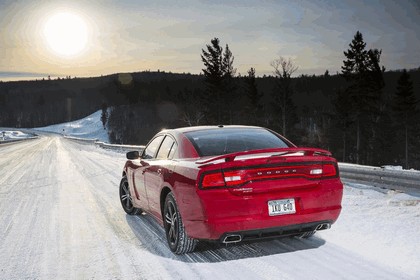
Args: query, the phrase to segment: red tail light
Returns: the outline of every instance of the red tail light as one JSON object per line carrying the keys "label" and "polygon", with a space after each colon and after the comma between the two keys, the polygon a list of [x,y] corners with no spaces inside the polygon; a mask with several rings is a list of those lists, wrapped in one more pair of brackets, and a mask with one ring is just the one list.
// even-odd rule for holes
{"label": "red tail light", "polygon": [[337,176],[337,167],[335,165],[331,164],[324,164],[323,167],[323,172],[322,176],[323,178],[328,177],[333,177]]}
{"label": "red tail light", "polygon": [[201,184],[201,188],[222,187],[229,187],[241,185],[249,181],[277,179],[299,177],[310,179],[318,179],[329,178],[337,176],[337,170],[335,164],[329,163],[327,164],[317,164],[293,166],[279,166],[275,167],[253,168],[224,171],[219,171],[215,173],[210,173],[206,174],[202,177]]}
{"label": "red tail light", "polygon": [[214,187],[221,187],[225,186],[225,183],[222,172],[219,172],[215,173],[205,174],[202,180],[201,185],[203,188]]}

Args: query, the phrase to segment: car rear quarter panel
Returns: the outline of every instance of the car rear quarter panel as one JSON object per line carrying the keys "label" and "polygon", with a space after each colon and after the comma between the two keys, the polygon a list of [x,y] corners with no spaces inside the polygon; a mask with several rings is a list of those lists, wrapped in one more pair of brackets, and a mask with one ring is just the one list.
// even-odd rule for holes
{"label": "car rear quarter panel", "polygon": [[[180,213],[183,218],[184,222],[188,220],[205,220],[206,216],[203,210],[202,205],[200,202],[200,197],[197,191],[198,190],[197,185],[198,167],[192,162],[183,162],[178,165],[174,168],[174,173],[171,179],[171,183],[176,197]],[[187,231],[188,234],[188,228]]]}

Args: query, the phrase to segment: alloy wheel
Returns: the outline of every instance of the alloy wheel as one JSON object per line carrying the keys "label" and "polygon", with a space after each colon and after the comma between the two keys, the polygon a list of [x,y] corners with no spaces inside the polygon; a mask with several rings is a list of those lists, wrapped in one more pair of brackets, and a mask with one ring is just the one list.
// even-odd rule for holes
{"label": "alloy wheel", "polygon": [[174,203],[171,201],[167,201],[167,205],[166,209],[165,214],[166,229],[168,234],[169,240],[172,246],[176,245],[176,244],[178,240],[178,221],[177,212]]}
{"label": "alloy wheel", "polygon": [[127,180],[123,180],[121,183],[120,192],[120,196],[121,202],[126,211],[131,211],[133,208],[132,198],[130,193],[128,184]]}

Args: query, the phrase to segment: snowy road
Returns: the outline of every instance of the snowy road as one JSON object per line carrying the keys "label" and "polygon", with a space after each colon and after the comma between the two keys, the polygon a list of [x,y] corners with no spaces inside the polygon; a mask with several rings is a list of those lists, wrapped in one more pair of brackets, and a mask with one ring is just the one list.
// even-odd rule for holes
{"label": "snowy road", "polygon": [[37,139],[0,147],[0,279],[240,279],[420,279],[420,207],[419,198],[400,193],[380,193],[366,186],[353,185],[346,187],[342,215],[331,230],[320,232],[308,240],[293,239],[289,238],[238,245],[225,246],[201,242],[196,253],[180,256],[173,255],[167,247],[162,228],[148,216],[128,216],[122,211],[118,198],[118,188],[122,167],[125,161],[124,155],[109,151],[105,151],[90,145],[77,143],[58,137],[42,137]]}

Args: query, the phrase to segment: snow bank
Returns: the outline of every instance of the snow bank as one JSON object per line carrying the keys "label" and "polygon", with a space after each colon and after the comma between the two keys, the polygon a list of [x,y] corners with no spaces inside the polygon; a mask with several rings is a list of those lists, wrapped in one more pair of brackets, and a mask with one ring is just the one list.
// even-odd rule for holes
{"label": "snow bank", "polygon": [[107,132],[104,128],[101,119],[101,110],[100,110],[82,119],[70,122],[48,126],[34,129],[41,131],[59,133],[68,136],[87,139],[96,139],[103,142],[109,143],[109,140]]}
{"label": "snow bank", "polygon": [[20,139],[24,139],[33,137],[35,135],[31,134],[25,133],[21,131],[15,130],[0,130],[0,141],[4,141]]}
{"label": "snow bank", "polygon": [[342,205],[343,209],[340,217],[330,230],[316,233],[328,242],[330,242],[368,258],[373,261],[404,272],[411,276],[420,276],[420,244],[419,240],[420,224],[420,197],[410,195],[400,192],[391,190],[378,192],[374,187],[355,183],[346,183]]}
{"label": "snow bank", "polygon": [[359,169],[368,170],[373,170],[377,171],[378,170],[391,171],[410,172],[419,172],[420,174],[420,171],[413,169],[403,169],[403,167],[402,166],[384,165],[379,167],[377,166],[359,165],[361,164],[346,163],[340,162],[339,165],[339,167],[348,169],[361,170]]}
{"label": "snow bank", "polygon": [[386,170],[403,170],[403,167],[401,166],[385,165],[380,167]]}

